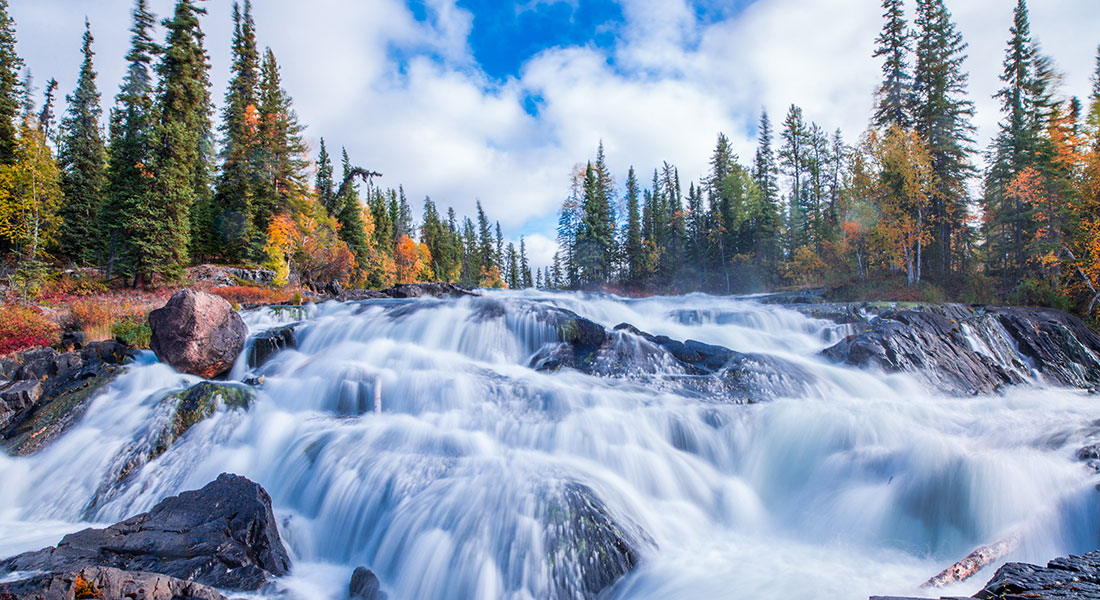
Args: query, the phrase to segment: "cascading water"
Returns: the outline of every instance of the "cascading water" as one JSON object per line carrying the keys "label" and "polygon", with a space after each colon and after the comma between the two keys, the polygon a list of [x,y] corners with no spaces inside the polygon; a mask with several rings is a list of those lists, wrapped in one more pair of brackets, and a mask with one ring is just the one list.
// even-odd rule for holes
{"label": "cascading water", "polygon": [[[25,458],[0,457],[0,556],[56,543],[63,533],[145,512],[164,497],[200,487],[226,471],[243,474],[267,488],[296,568],[283,584],[301,598],[342,598],[353,567],[364,564],[376,572],[393,599],[588,597],[612,582],[583,557],[600,542],[585,537],[591,522],[602,522],[631,542],[632,571],[603,592],[609,598],[865,598],[871,594],[919,594],[918,585],[979,545],[1018,535],[1022,545],[1008,558],[1037,562],[1098,547],[1097,477],[1073,453],[1097,432],[1095,399],[1082,392],[1025,385],[993,397],[953,398],[934,396],[912,378],[833,366],[817,354],[847,333],[846,327],[747,299],[696,296],[637,300],[574,294],[495,293],[486,298],[398,300],[312,306],[296,311],[263,309],[243,314],[253,333],[300,320],[297,348],[283,351],[251,373],[242,357],[230,378],[264,377],[249,410],[222,410],[194,427],[164,453],[118,484],[118,462],[162,415],[161,399],[198,381],[159,364],[148,352],[92,404],[79,426],[39,453]],[[645,365],[646,378],[629,376],[641,339],[622,332],[604,375],[531,369],[532,359],[562,337],[541,315],[564,308],[609,328],[624,322],[653,334],[775,356],[815,376],[815,386],[803,395],[746,405],[657,383],[684,375],[661,361]],[[992,571],[939,593],[973,594]],[[382,381],[382,414],[372,413],[374,381]]]}

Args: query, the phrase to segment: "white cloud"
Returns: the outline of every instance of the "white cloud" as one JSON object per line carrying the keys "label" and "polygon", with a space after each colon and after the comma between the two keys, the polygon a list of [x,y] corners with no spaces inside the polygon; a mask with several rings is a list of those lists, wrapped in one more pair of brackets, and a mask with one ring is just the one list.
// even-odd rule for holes
{"label": "white cloud", "polygon": [[[417,212],[424,196],[469,215],[478,197],[512,240],[526,232],[534,267],[548,265],[553,253],[552,216],[566,193],[573,164],[592,157],[601,138],[617,180],[622,183],[629,165],[636,166],[644,186],[651,170],[665,160],[680,166],[684,186],[704,174],[717,131],[727,132],[745,163],[754,152],[753,128],[762,105],[778,123],[792,102],[828,130],[840,127],[851,142],[866,128],[880,66],[870,55],[881,23],[879,3],[868,0],[757,0],[734,18],[701,26],[686,0],[622,0],[624,20],[611,51],[588,46],[547,49],[526,62],[520,74],[501,83],[490,80],[476,65],[468,41],[474,17],[450,0],[427,0],[428,22],[418,22],[403,1],[265,0],[254,3],[261,44],[271,46],[282,64],[284,85],[292,95],[311,144],[323,135],[334,150],[344,144],[356,163],[384,172],[383,186],[403,185]],[[101,88],[107,100],[115,95],[128,42],[130,0],[39,0],[12,3],[19,28],[20,50],[41,82],[56,75],[65,94],[72,89],[79,64],[79,39],[85,10],[91,15],[97,46]],[[978,107],[979,147],[985,147],[999,120],[994,94],[1013,6],[1013,0],[956,0],[949,2],[970,49],[971,97]],[[1088,91],[1100,26],[1096,0],[1032,0],[1033,32],[1066,75],[1067,93],[1084,96]],[[221,99],[229,68],[230,2],[206,2],[210,14],[203,23],[214,67],[215,98]],[[152,0],[159,15],[167,16],[172,0]],[[539,99],[536,117],[523,110],[529,96]],[[532,10],[556,0],[532,0],[516,10]]]}

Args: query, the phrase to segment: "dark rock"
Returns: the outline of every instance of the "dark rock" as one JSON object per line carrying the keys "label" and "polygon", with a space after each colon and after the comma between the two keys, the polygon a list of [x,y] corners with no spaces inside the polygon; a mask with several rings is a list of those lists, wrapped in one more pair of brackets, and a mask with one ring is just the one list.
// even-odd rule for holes
{"label": "dark rock", "polygon": [[1100,459],[1100,444],[1094,444],[1079,449],[1076,453],[1077,459],[1083,461]]}
{"label": "dark rock", "polygon": [[79,330],[67,330],[62,333],[59,345],[63,351],[80,350],[84,347],[85,341],[85,334]]}
{"label": "dark rock", "polygon": [[210,379],[224,373],[229,370],[243,349],[248,332],[247,327],[238,313],[221,297],[191,289],[185,289],[175,293],[164,307],[150,312],[149,319],[152,334],[150,346],[160,359],[179,371]]}
{"label": "dark rock", "polygon": [[250,387],[244,385],[212,382],[201,382],[183,391],[169,396],[164,401],[177,404],[166,426],[159,434],[150,451],[149,461],[162,454],[177,440],[193,426],[215,414],[219,400],[229,409],[247,409],[253,401],[255,393]]}
{"label": "dark rock", "polygon": [[1100,598],[1100,552],[1092,552],[1080,557],[1072,556],[1055,559],[1043,567],[1021,563],[1009,563],[1000,568],[986,586],[973,597],[985,600],[1002,599],[1006,600],[1037,599],[1075,599]]}
{"label": "dark rock", "polygon": [[450,283],[416,283],[414,284],[399,284],[383,292],[387,297],[397,299],[427,297],[451,297],[478,296],[469,290]]}
{"label": "dark rock", "polygon": [[808,290],[774,293],[751,297],[752,299],[765,304],[776,304],[780,305],[797,304],[822,304],[827,302],[824,289],[817,289],[813,290]]}
{"label": "dark rock", "polygon": [[218,588],[236,590],[258,590],[274,577],[285,575],[290,568],[290,560],[279,537],[268,494],[257,484],[239,476],[224,474],[200,490],[187,492],[163,500],[150,511],[103,529],[88,529],[65,536],[57,546],[19,555],[0,562],[0,572],[25,571],[72,571],[94,566],[161,574]]}
{"label": "dark rock", "polygon": [[381,585],[379,580],[375,574],[370,570],[360,566],[354,570],[349,586],[348,597],[351,600],[386,600],[387,596],[381,589]]}
{"label": "dark rock", "polygon": [[38,401],[42,390],[42,383],[37,380],[24,380],[13,382],[0,389],[0,427],[1,429],[19,413],[29,408]]}
{"label": "dark rock", "polygon": [[275,354],[283,350],[297,347],[297,341],[295,335],[297,323],[268,330],[256,335],[252,340],[248,355],[248,364],[250,368],[256,368],[262,365]]}
{"label": "dark rock", "polygon": [[604,504],[588,486],[574,482],[567,482],[544,495],[540,510],[549,562],[553,598],[597,598],[599,594],[633,569],[640,559],[640,553],[644,548],[653,546],[653,542],[642,530],[632,523],[614,519]]}
{"label": "dark rock", "polygon": [[188,278],[192,281],[210,283],[217,287],[224,287],[248,284],[271,285],[276,277],[274,271],[263,269],[249,269],[229,267],[217,265],[201,265],[187,269]]}
{"label": "dark rock", "polygon": [[88,567],[83,569],[40,574],[24,579],[0,585],[0,600],[75,600],[86,598],[160,600],[225,600],[225,596],[213,588],[197,583],[155,573],[125,571],[108,567]]}
{"label": "dark rock", "polygon": [[[17,357],[27,361],[19,366],[16,375],[24,378],[4,389],[12,393],[20,406],[16,409],[11,403],[6,405],[13,411],[4,416],[0,405],[0,439],[10,453],[21,456],[35,452],[54,440],[79,421],[93,398],[121,372],[121,367],[133,359],[135,351],[114,341],[89,343],[82,351],[59,354],[49,348],[32,350],[22,353]],[[39,390],[34,401],[29,400],[35,396],[34,384],[38,385]]]}

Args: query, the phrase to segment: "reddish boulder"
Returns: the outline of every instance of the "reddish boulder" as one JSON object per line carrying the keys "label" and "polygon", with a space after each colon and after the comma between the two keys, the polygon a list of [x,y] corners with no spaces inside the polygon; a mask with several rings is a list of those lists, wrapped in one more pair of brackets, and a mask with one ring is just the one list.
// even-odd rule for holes
{"label": "reddish boulder", "polygon": [[240,316],[226,300],[214,295],[191,289],[185,289],[176,293],[163,308],[152,311],[148,317],[152,334],[150,346],[160,360],[180,371],[206,378],[213,378],[229,370],[244,347],[248,332],[247,327]]}

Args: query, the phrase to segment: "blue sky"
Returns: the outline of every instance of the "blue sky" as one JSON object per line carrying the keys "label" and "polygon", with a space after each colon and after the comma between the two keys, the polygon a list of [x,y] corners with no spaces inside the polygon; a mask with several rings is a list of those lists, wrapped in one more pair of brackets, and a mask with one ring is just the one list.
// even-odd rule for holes
{"label": "blue sky", "polygon": [[[717,132],[727,133],[744,163],[752,157],[757,116],[765,106],[778,121],[792,102],[828,131],[840,127],[851,142],[865,130],[880,67],[870,54],[882,20],[878,0],[408,0],[254,0],[260,45],[270,45],[281,63],[283,79],[314,149],[322,136],[331,148],[345,146],[354,162],[385,173],[381,185],[403,185],[418,214],[424,196],[469,215],[478,199],[513,240],[525,234],[536,265],[549,262],[556,215],[575,165],[593,157],[603,139],[611,169],[621,183],[632,164],[644,180],[664,160],[680,167],[683,183],[703,177]],[[92,21],[101,89],[108,104],[122,78],[132,0],[11,0],[11,11],[17,22],[20,52],[40,82],[56,76],[64,93],[72,91],[79,65],[80,38],[85,14]],[[1100,37],[1100,3],[1095,0],[1031,0],[1033,31],[1065,76],[1064,94],[1086,95]],[[971,96],[978,108],[979,145],[985,148],[1000,116],[993,96],[1015,0],[946,0],[970,46]],[[223,96],[229,68],[231,0],[208,0],[204,29],[212,62],[215,99]],[[174,0],[149,0],[157,15],[169,15]]]}

